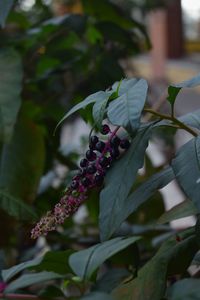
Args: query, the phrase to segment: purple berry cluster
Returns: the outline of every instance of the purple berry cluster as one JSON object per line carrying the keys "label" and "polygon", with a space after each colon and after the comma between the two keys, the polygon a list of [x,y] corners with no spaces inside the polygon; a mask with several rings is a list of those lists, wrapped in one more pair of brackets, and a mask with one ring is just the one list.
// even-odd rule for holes
{"label": "purple berry cluster", "polygon": [[114,161],[120,156],[120,152],[129,148],[130,144],[129,139],[120,139],[117,135],[118,127],[112,132],[107,124],[104,124],[101,129],[101,134],[109,136],[106,142],[102,141],[95,135],[91,136],[89,142],[89,148],[86,152],[85,156],[80,162],[80,167],[77,174],[73,177],[70,185],[67,189],[64,196],[61,199],[56,205],[53,210],[48,212],[36,225],[32,230],[31,233],[32,238],[36,238],[43,234],[46,235],[50,231],[55,230],[58,225],[63,224],[64,220],[68,217],[75,213],[79,207],[87,198],[87,192],[92,188],[100,186],[103,184],[104,178],[107,171],[111,166]]}
{"label": "purple berry cluster", "polygon": [[111,166],[114,160],[116,160],[120,155],[120,149],[128,149],[130,145],[129,139],[124,139],[122,140],[117,136],[116,131],[112,132],[107,124],[103,124],[101,131],[101,134],[106,135],[110,134],[107,142],[102,141],[95,135],[91,136],[89,142],[89,148],[86,152],[85,157],[80,162],[80,168],[78,173],[73,179],[71,185],[71,189],[74,189],[79,192],[83,192],[89,188],[92,188],[96,186],[101,186],[103,182],[106,172]]}

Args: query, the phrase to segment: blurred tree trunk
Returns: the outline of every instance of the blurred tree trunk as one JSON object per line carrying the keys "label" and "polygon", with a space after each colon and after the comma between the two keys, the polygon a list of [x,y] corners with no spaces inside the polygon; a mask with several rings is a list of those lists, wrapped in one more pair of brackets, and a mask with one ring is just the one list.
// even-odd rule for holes
{"label": "blurred tree trunk", "polygon": [[156,81],[162,81],[166,76],[165,70],[166,71],[167,42],[167,15],[166,10],[162,9],[155,9],[157,10],[152,10],[149,14],[149,33],[152,45],[152,49],[150,54],[151,56],[151,65],[152,79]]}
{"label": "blurred tree trunk", "polygon": [[182,15],[181,4],[181,0],[175,0],[169,2],[167,8],[167,57],[170,58],[178,58],[182,57],[184,51],[183,50],[183,32]]}

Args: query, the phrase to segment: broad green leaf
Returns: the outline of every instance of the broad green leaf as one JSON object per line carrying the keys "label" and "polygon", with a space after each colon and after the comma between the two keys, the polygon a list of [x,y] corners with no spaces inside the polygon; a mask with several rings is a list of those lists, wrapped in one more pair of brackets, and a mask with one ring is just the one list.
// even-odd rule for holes
{"label": "broad green leaf", "polygon": [[68,265],[68,259],[71,254],[72,254],[72,250],[68,250],[64,251],[50,251],[46,253],[39,264],[36,264],[31,268],[38,272],[39,271],[51,271],[58,274],[66,274],[69,272],[71,272],[71,270]]}
{"label": "broad green leaf", "polygon": [[170,222],[174,220],[190,216],[198,213],[198,212],[195,206],[192,201],[188,200],[185,200],[164,213],[158,220],[157,222],[160,224],[162,224]]}
{"label": "broad green leaf", "polygon": [[200,295],[200,279],[194,278],[188,278],[180,280],[179,281],[175,283],[168,289],[167,294],[167,299],[170,300],[198,300]]}
{"label": "broad green leaf", "polygon": [[37,216],[31,207],[23,202],[22,199],[16,198],[18,197],[13,196],[5,190],[1,189],[0,190],[0,208],[7,212],[10,216],[12,216],[20,220],[36,220]]}
{"label": "broad green leaf", "polygon": [[[12,135],[13,129],[16,119],[21,103],[20,95],[22,84],[22,65],[21,60],[17,52],[12,49],[9,48],[5,49],[0,49],[0,68],[1,72],[0,79],[0,141],[9,141]],[[0,1],[1,2],[7,2],[5,1]]]}
{"label": "broad green leaf", "polygon": [[107,114],[109,119],[111,123],[115,125],[122,126],[127,129],[135,131],[139,127],[141,114],[146,100],[148,86],[146,81],[144,79],[140,79],[140,80],[123,94],[109,104]]}
{"label": "broad green leaf", "polygon": [[184,115],[178,118],[180,121],[190,126],[195,128],[200,129],[200,110],[195,110],[197,111],[194,111],[190,113]]}
{"label": "broad green leaf", "polygon": [[100,101],[100,102],[106,100],[108,96],[107,92],[101,91],[99,91],[89,96],[85,99],[76,105],[72,107],[72,108],[61,120],[57,125],[56,128],[71,115],[77,111],[84,108],[88,105],[92,103],[94,103]]}
{"label": "broad green leaf", "polygon": [[41,284],[41,282],[49,281],[52,280],[59,279],[63,278],[63,276],[59,274],[57,274],[53,272],[44,272],[46,271],[38,273],[31,274],[27,274],[23,275],[17,279],[13,281],[8,285],[4,291],[5,294],[10,293],[23,288],[34,285],[35,284]]}
{"label": "broad green leaf", "polygon": [[110,21],[126,29],[131,29],[133,28],[135,24],[133,20],[129,18],[125,17],[122,16],[119,12],[116,6],[112,3],[106,0],[101,0],[101,3],[97,0],[83,0],[83,4],[84,10],[87,14],[97,17],[99,21]]}
{"label": "broad green leaf", "polygon": [[95,300],[93,299],[98,300],[114,300],[112,296],[108,294],[101,292],[93,292],[81,298],[80,300]]}
{"label": "broad green leaf", "polygon": [[58,67],[61,63],[58,59],[46,56],[42,56],[44,57],[41,57],[39,61],[38,60],[37,68],[36,72],[37,76],[43,76],[54,69]]}
{"label": "broad green leaf", "polygon": [[95,122],[95,125],[99,128],[101,127],[103,119],[104,119],[105,115],[106,108],[109,98],[112,93],[113,92],[105,92],[107,93],[107,97],[106,98],[102,98],[102,99],[96,102],[95,103],[93,107],[93,118]]}
{"label": "broad green leaf", "polygon": [[171,181],[174,179],[174,175],[171,167],[168,168],[154,175],[142,184],[134,191],[127,197],[123,200],[123,202],[120,207],[119,205],[115,208],[109,213],[115,213],[115,217],[111,221],[110,227],[111,233],[114,233],[120,226],[123,221],[125,221],[128,216],[134,212],[146,201],[159,189],[163,188],[165,186]]}
{"label": "broad green leaf", "polygon": [[200,74],[198,74],[198,75],[190,79],[185,81],[178,84],[170,85],[168,88],[168,95],[167,99],[171,105],[173,107],[177,96],[182,88],[187,88],[194,87],[200,85]]}
{"label": "broad green leaf", "polygon": [[37,257],[37,258],[30,260],[26,262],[21,263],[12,267],[8,269],[2,270],[2,275],[4,282],[7,282],[16,275],[23,270],[36,265],[40,263],[42,261],[43,257]]}
{"label": "broad green leaf", "polygon": [[155,174],[143,183],[127,197],[124,203],[122,214],[120,215],[121,219],[120,220],[121,222],[125,220],[130,214],[134,212],[155,193],[160,189],[164,187],[170,182],[174,179],[175,176],[171,167],[169,167]]}
{"label": "broad green leaf", "polygon": [[8,281],[20,272],[24,270],[29,268],[33,269],[38,272],[41,271],[46,271],[53,272],[59,274],[65,274],[70,270],[68,266],[68,259],[69,255],[73,252],[71,250],[68,250],[64,251],[50,251],[43,255],[43,256],[21,263],[10,268],[2,271],[3,280],[6,282]]}
{"label": "broad green leaf", "polygon": [[5,0],[7,1],[1,0],[0,3],[0,23],[1,27],[4,27],[5,26],[5,22],[10,10],[11,10],[12,6],[14,2],[14,0]]}
{"label": "broad green leaf", "polygon": [[[93,290],[98,291],[109,293],[115,288],[125,279],[130,276],[131,276],[131,274],[127,269],[121,268],[113,268],[109,270],[98,279],[96,283],[93,287]],[[131,255],[133,255],[132,252]],[[124,259],[124,256],[123,257]]]}
{"label": "broad green leaf", "polygon": [[120,83],[119,81],[114,83],[112,86],[112,90],[115,91],[119,90],[118,91],[118,96],[122,96],[124,94],[138,82],[138,79],[134,78],[130,78],[132,79],[123,79]]}
{"label": "broad green leaf", "polygon": [[[2,154],[0,164],[0,188],[5,190],[14,197],[18,198],[27,202],[31,204],[35,197],[38,187],[39,182],[43,172],[45,153],[44,137],[42,129],[37,125],[33,123],[33,121],[28,119],[21,114],[17,123],[11,140],[9,144],[5,144],[2,149]],[[10,209],[15,210],[11,208],[12,201],[10,201]]]}
{"label": "broad green leaf", "polygon": [[191,230],[180,234],[181,241],[177,242],[174,236],[165,242],[163,244],[155,256],[139,270],[137,277],[133,280],[126,284],[120,286],[113,291],[114,299],[118,300],[131,300],[135,299],[140,300],[159,300],[164,297],[165,290],[166,286],[166,280],[168,267],[171,261],[176,259],[183,254],[185,254],[189,251],[190,255],[187,258],[187,263],[184,262],[185,271],[189,265],[189,264],[192,259],[198,248],[198,247],[195,241],[195,236],[191,234]]}
{"label": "broad green leaf", "polygon": [[182,146],[178,151],[175,157],[172,161],[172,167],[177,180],[183,190],[188,198],[192,200],[199,211],[200,209],[200,203],[199,199],[200,191],[200,137],[196,137],[198,138],[194,138]]}
{"label": "broad green leaf", "polygon": [[89,279],[95,270],[106,260],[115,254],[124,249],[130,245],[134,243],[140,239],[140,237],[136,236],[138,237],[134,237],[126,238],[118,237],[108,241],[102,243],[96,244],[96,245],[84,250],[82,250],[72,254],[69,259],[69,263],[71,267],[75,274],[84,279]]}
{"label": "broad green leaf", "polygon": [[88,27],[85,34],[86,34],[86,36],[88,40],[91,44],[95,44],[99,41],[102,41],[103,39],[103,37],[101,33],[94,25],[92,25],[88,26]]}
{"label": "broad green leaf", "polygon": [[143,166],[145,152],[148,145],[148,141],[150,137],[151,133],[151,127],[147,127],[140,131],[135,138],[126,154],[114,164],[114,166],[109,170],[107,175],[105,179],[105,186],[100,195],[100,210],[99,223],[101,240],[106,240],[113,234],[115,230],[121,222],[118,222],[118,219],[121,219],[121,213],[123,215],[124,203],[133,184],[136,178],[138,170]]}

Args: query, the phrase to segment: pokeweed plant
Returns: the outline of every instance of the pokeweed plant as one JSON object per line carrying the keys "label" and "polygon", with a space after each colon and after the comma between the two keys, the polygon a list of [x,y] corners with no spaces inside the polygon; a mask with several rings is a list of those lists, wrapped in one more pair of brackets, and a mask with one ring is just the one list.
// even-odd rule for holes
{"label": "pokeweed plant", "polygon": [[[174,110],[174,105],[178,94],[182,88],[194,87],[200,84],[200,75],[176,85],[169,85],[167,100],[171,106],[171,115],[163,114],[148,107],[146,103],[148,88],[146,80],[137,78],[125,79],[115,83],[107,90],[94,93],[73,107],[62,119],[58,126],[70,116],[79,110],[89,107],[94,121],[94,125],[89,138],[89,147],[85,154],[80,161],[80,166],[61,199],[52,210],[47,213],[32,230],[31,235],[36,238],[58,228],[68,218],[77,211],[80,205],[87,202],[88,196],[91,190],[95,189],[99,190],[99,229],[100,241],[88,248],[73,252],[69,251],[48,252],[42,257],[15,266],[2,272],[2,277],[4,281],[4,293],[9,294],[43,281],[56,280],[63,283],[60,288],[64,294],[58,296],[68,299],[127,299],[142,300],[181,299],[197,299],[199,294],[199,285],[200,279],[194,277],[187,271],[191,263],[199,265],[199,224],[198,215],[200,208],[199,200],[200,190],[200,138],[198,134],[200,127],[200,109],[189,114],[176,118]],[[146,234],[135,230],[123,230],[126,220],[144,204],[154,193],[176,179],[187,200],[164,213],[157,221],[157,226],[185,216],[197,215],[197,226],[179,231],[171,231],[162,237],[162,245],[154,255],[135,263],[131,267],[125,268],[126,256],[122,255],[123,268],[116,265],[106,272],[97,273],[97,269],[107,260],[123,252],[127,247],[133,247],[132,255],[136,257],[144,251]],[[143,167],[147,148],[150,138],[158,128],[170,128],[177,130],[182,129],[191,134],[191,139],[178,150],[170,164],[149,178],[140,185],[135,186],[139,168]],[[151,113],[152,119],[147,122],[143,122],[143,115]],[[15,276],[26,269],[32,272],[23,274],[15,280]],[[72,285],[77,287],[75,295],[68,289]],[[193,298],[188,298],[191,292]]]}

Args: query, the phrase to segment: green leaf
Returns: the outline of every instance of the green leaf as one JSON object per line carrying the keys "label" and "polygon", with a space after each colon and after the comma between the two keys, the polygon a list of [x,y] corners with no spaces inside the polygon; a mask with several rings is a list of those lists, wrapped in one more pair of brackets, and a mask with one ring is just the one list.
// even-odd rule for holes
{"label": "green leaf", "polygon": [[188,200],[186,200],[173,207],[162,215],[158,220],[157,222],[160,224],[162,224],[170,222],[174,220],[190,216],[198,213],[198,212],[195,206],[192,201]]}
{"label": "green leaf", "polygon": [[142,79],[140,79],[140,80],[123,94],[119,97],[110,103],[108,107],[108,112],[107,114],[109,119],[111,123],[118,126],[122,126],[127,129],[130,130],[134,130],[134,131],[139,127],[141,114],[146,100],[148,86],[146,80]]}
{"label": "green leaf", "polygon": [[130,78],[132,79],[123,79],[122,81],[118,81],[113,84],[112,86],[112,90],[117,92],[118,96],[122,96],[124,94],[138,82],[138,79],[134,78]]}
{"label": "green leaf", "polygon": [[13,281],[8,285],[4,291],[5,294],[10,293],[23,288],[36,284],[41,284],[41,282],[49,281],[51,280],[60,279],[64,277],[62,275],[51,272],[44,272],[46,271],[38,273],[31,274],[27,274],[23,275],[17,279]]}
{"label": "green leaf", "polygon": [[96,102],[95,103],[93,107],[93,118],[95,122],[95,125],[99,128],[101,127],[102,123],[103,120],[105,116],[106,108],[109,98],[112,93],[113,92],[107,92],[107,98],[105,98]]}
{"label": "green leaf", "polygon": [[33,266],[32,269],[33,269],[38,272],[39,271],[51,271],[58,274],[66,274],[69,272],[71,272],[71,270],[68,265],[68,259],[71,254],[72,254],[72,250],[68,250],[64,251],[50,251],[45,254],[40,263]]}
{"label": "green leaf", "polygon": [[200,137],[192,139],[181,147],[178,151],[175,157],[172,161],[172,167],[177,180],[187,197],[193,201],[196,207],[200,210],[200,203],[199,199],[200,189]]}
{"label": "green leaf", "polygon": [[101,292],[93,292],[81,298],[80,300],[95,300],[93,299],[98,300],[114,300],[112,296],[108,294]]}
{"label": "green leaf", "polygon": [[190,113],[184,115],[178,118],[181,122],[185,123],[185,124],[195,128],[200,129],[200,110],[195,110],[197,111],[194,111]]}
{"label": "green leaf", "polygon": [[1,27],[4,27],[5,26],[5,22],[10,10],[11,10],[12,6],[14,2],[14,0],[7,0],[5,1],[1,0],[0,3],[0,23]]}
{"label": "green leaf", "polygon": [[72,254],[69,259],[69,263],[72,269],[76,275],[83,279],[89,279],[95,270],[106,260],[118,252],[124,249],[130,245],[134,243],[140,239],[140,237],[134,237],[126,238],[118,237],[111,240],[102,243],[96,244],[96,245],[84,250],[82,250]]}
{"label": "green leaf", "polygon": [[[2,149],[2,154],[0,164],[0,188],[5,190],[11,195],[24,201],[28,203],[32,203],[35,198],[37,191],[39,182],[43,172],[45,156],[45,152],[44,137],[43,133],[42,128],[37,125],[31,120],[27,119],[23,114],[20,114],[20,117],[16,125],[14,133],[12,138],[9,144],[5,144]],[[10,206],[12,203],[10,200]]]}
{"label": "green leaf", "polygon": [[172,285],[168,290],[167,293],[167,299],[172,300],[197,300],[199,299],[200,291],[200,279],[190,278],[185,278],[187,279],[180,280]]}
{"label": "green leaf", "polygon": [[[22,65],[21,60],[18,54],[15,50],[7,48],[8,49],[0,49],[0,68],[1,72],[0,83],[0,140],[3,141],[8,142],[12,135],[13,129],[16,119],[21,103],[20,94],[22,86]],[[8,1],[0,1],[2,3]]]}
{"label": "green leaf", "polygon": [[37,76],[41,76],[46,74],[54,69],[60,65],[61,63],[58,59],[50,57],[44,56],[45,57],[41,57],[37,65],[37,70],[36,72]]}
{"label": "green leaf", "polygon": [[134,299],[141,300],[160,300],[164,295],[165,291],[168,266],[172,260],[176,259],[184,253],[191,250],[189,258],[187,258],[187,264],[185,264],[185,271],[189,264],[192,259],[198,248],[197,244],[196,244],[194,235],[191,236],[191,230],[189,230],[180,234],[181,241],[177,242],[174,236],[165,242],[163,244],[155,256],[139,270],[138,275],[135,279],[128,283],[121,286],[114,290],[113,295],[115,300],[130,300]]}
{"label": "green leaf", "polygon": [[155,174],[143,183],[134,191],[128,196],[124,202],[123,210],[121,216],[120,214],[121,220],[121,222],[125,220],[130,214],[134,212],[144,203],[155,193],[160,189],[164,187],[170,182],[174,179],[175,176],[171,167],[169,167]]}
{"label": "green leaf", "polygon": [[124,202],[127,197],[130,190],[136,178],[139,167],[140,169],[143,165],[145,152],[148,145],[148,141],[150,137],[151,133],[151,127],[147,127],[138,133],[129,149],[122,158],[118,160],[115,164],[108,172],[105,179],[105,186],[100,195],[100,210],[99,223],[101,240],[106,240],[113,234],[115,230],[119,225],[118,219],[121,219],[121,214],[123,214]]}
{"label": "green leaf", "polygon": [[194,87],[200,85],[200,74],[198,74],[198,75],[190,79],[180,83],[179,84],[171,85],[168,88],[168,95],[167,99],[168,101],[171,105],[173,107],[177,96],[181,90],[183,88],[187,88]]}
{"label": "green leaf", "polygon": [[[93,290],[95,290],[109,293],[115,288],[125,279],[131,275],[131,274],[127,269],[121,268],[113,268],[109,270],[98,279],[96,283],[93,287]],[[131,256],[133,256],[132,250],[131,252]],[[124,256],[123,257],[124,259]]]}
{"label": "green leaf", "polygon": [[[108,211],[112,214],[115,213],[115,219],[111,217],[110,229],[113,234],[120,226],[123,221],[125,221],[128,216],[134,212],[146,201],[159,189],[163,188],[165,186],[171,181],[174,179],[174,175],[172,169],[173,168],[168,168],[154,175],[142,184],[134,191],[127,197],[122,201],[124,202],[120,205],[116,203],[117,207],[113,208],[110,212],[110,210]],[[104,207],[105,203],[102,203],[102,207]]]}
{"label": "green leaf", "polygon": [[88,40],[91,44],[96,44],[98,42],[103,40],[103,37],[101,33],[94,25],[92,25],[88,26],[88,27],[85,34],[86,34],[86,36]]}
{"label": "green leaf", "polygon": [[119,13],[119,11],[117,8],[117,6],[110,2],[106,0],[101,0],[101,3],[97,0],[83,0],[83,2],[84,12],[89,15],[95,16],[96,19],[97,17],[99,21],[111,21],[111,22],[116,24],[123,28],[127,29],[131,29],[136,25],[134,21],[126,16],[126,17]]}
{"label": "green leaf", "polygon": [[69,255],[73,252],[71,250],[68,250],[64,251],[50,251],[43,255],[43,256],[21,263],[10,268],[2,271],[3,280],[6,282],[8,281],[22,271],[29,268],[33,269],[38,272],[41,271],[46,271],[53,272],[59,274],[65,274],[69,271],[70,272],[71,271],[69,267],[68,266],[68,259]]}
{"label": "green leaf", "polygon": [[27,268],[34,266],[38,264],[42,261],[43,257],[37,257],[37,258],[30,260],[26,262],[21,263],[12,267],[8,269],[2,270],[2,274],[3,280],[4,282],[8,282],[8,281],[20,272]]}
{"label": "green leaf", "polygon": [[100,102],[106,100],[108,96],[108,93],[103,91],[99,91],[89,96],[84,100],[79,103],[73,107],[72,108],[61,120],[57,125],[55,131],[57,128],[57,127],[71,115],[77,111],[84,108],[88,105],[92,103],[94,103],[100,101]]}
{"label": "green leaf", "polygon": [[1,189],[0,190],[0,207],[10,215],[20,220],[36,220],[37,216],[31,207],[23,202],[22,200],[13,196],[6,191]]}

